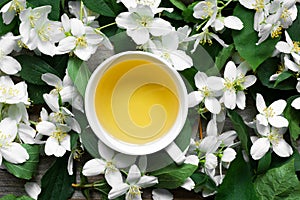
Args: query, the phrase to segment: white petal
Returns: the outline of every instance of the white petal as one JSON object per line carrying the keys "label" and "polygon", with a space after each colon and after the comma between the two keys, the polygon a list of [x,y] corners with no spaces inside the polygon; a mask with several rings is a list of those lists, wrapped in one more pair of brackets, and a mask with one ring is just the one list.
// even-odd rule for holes
{"label": "white petal", "polygon": [[69,175],[73,175],[73,164],[74,162],[73,155],[74,157],[73,153],[70,153],[68,160],[67,166],[67,170]]}
{"label": "white petal", "polygon": [[227,148],[223,151],[223,155],[221,160],[223,161],[221,162],[231,162],[235,159],[236,155],[236,153],[234,149],[230,148]]}
{"label": "white petal", "polygon": [[218,134],[218,132],[216,120],[212,119],[208,122],[206,129],[206,131],[207,135],[212,136],[217,136]]}
{"label": "white petal", "polygon": [[289,59],[288,56],[285,56],[284,59],[284,63],[285,67],[286,67],[294,72],[296,72],[300,71],[300,66]]}
{"label": "white petal", "polygon": [[236,67],[233,61],[229,61],[226,65],[225,67],[224,74],[224,78],[229,80],[232,81],[236,79]]}
{"label": "white petal", "polygon": [[271,130],[270,131],[270,127],[269,123],[267,126],[265,126],[261,124],[257,121],[256,124],[256,128],[259,134],[266,137],[267,136],[268,136]]}
{"label": "white petal", "polygon": [[260,138],[256,140],[251,147],[250,152],[251,155],[254,160],[258,160],[264,156],[268,151],[270,147],[270,143],[268,139],[266,138]]}
{"label": "white petal", "polygon": [[15,59],[13,57],[7,56],[3,56],[0,62],[0,67],[1,71],[2,71],[7,74],[11,75],[15,74],[21,70],[21,66],[19,62]]}
{"label": "white petal", "polygon": [[150,37],[149,32],[147,28],[142,28],[144,27],[136,29],[135,30],[127,29],[127,32],[128,36],[129,36],[133,39],[135,43],[139,45],[140,44],[144,44],[148,41]]}
{"label": "white petal", "polygon": [[283,157],[288,157],[292,155],[293,154],[293,150],[291,146],[283,139],[282,139],[278,141],[278,143],[273,144],[272,148],[273,148],[274,151],[278,156]]}
{"label": "white petal", "polygon": [[98,158],[87,161],[83,167],[82,172],[82,174],[85,176],[95,176],[100,174],[104,174],[104,171],[106,166],[106,162],[105,162],[101,159],[96,159]]}
{"label": "white petal", "polygon": [[277,50],[283,53],[290,54],[292,49],[292,47],[286,42],[280,41],[275,45],[277,46],[275,46]]}
{"label": "white petal", "polygon": [[141,177],[139,181],[138,181],[136,185],[137,185],[143,188],[150,187],[158,183],[158,181],[157,177],[151,176],[147,176],[145,175]]}
{"label": "white petal", "polygon": [[49,85],[52,86],[56,87],[60,87],[62,86],[62,82],[60,78],[54,74],[48,73],[44,73],[46,74],[42,74],[41,79]]}
{"label": "white petal", "polygon": [[59,144],[57,140],[58,139],[52,138],[54,137],[49,137],[46,142],[45,146],[45,150],[44,148],[46,155],[51,156],[49,155],[53,155],[56,154],[58,147],[59,149]]}
{"label": "white petal", "polygon": [[138,25],[137,21],[132,15],[132,13],[128,12],[123,12],[121,13],[117,16],[115,20],[117,24],[120,28],[129,29],[133,29],[138,27]]}
{"label": "white petal", "polygon": [[85,34],[85,29],[83,24],[81,20],[80,22],[80,20],[76,18],[72,18],[71,20],[70,18],[71,31],[74,36],[80,37]]}
{"label": "white petal", "polygon": [[17,122],[14,120],[10,118],[4,118],[0,123],[0,130],[2,133],[4,138],[2,140],[9,143],[13,141],[15,138],[17,134]]}
{"label": "white petal", "polygon": [[122,184],[114,186],[110,191],[108,195],[108,199],[114,199],[126,193],[129,188],[129,185],[125,184],[126,183],[122,183]]}
{"label": "white petal", "polygon": [[296,109],[300,109],[300,97],[299,97],[295,99],[294,99],[292,103],[291,102],[291,106],[295,108]]}
{"label": "white petal", "polygon": [[236,107],[236,93],[235,91],[230,89],[231,90],[226,90],[224,93],[224,101],[225,107],[232,110],[233,109]]}
{"label": "white petal", "polygon": [[262,125],[267,126],[268,124],[268,120],[265,116],[261,114],[257,114],[256,117],[257,121]]}
{"label": "white petal", "polygon": [[28,125],[22,123],[20,124],[19,125],[18,133],[20,137],[23,142],[29,144],[33,144],[34,142],[34,138],[36,134],[36,133],[35,129],[34,129]]}
{"label": "white petal", "polygon": [[40,134],[49,136],[55,131],[56,127],[52,122],[46,121],[41,121],[43,122],[39,122],[36,126],[37,131],[40,133]]}
{"label": "white petal", "polygon": [[38,196],[41,192],[41,188],[37,183],[33,182],[26,182],[26,184],[24,186],[26,193],[32,198],[36,200],[38,199]]}
{"label": "white petal", "polygon": [[173,200],[173,197],[172,192],[171,194],[168,190],[164,189],[153,189],[152,192],[152,196],[153,200]]}
{"label": "white petal", "polygon": [[213,153],[218,149],[220,144],[221,144],[221,141],[218,141],[218,138],[215,136],[206,136],[201,142],[199,146],[199,150],[202,152],[209,153]]}
{"label": "white petal", "polygon": [[59,42],[59,44],[56,49],[56,53],[59,54],[63,54],[71,52],[76,46],[76,38],[72,36],[68,36],[70,37],[67,37],[63,39]]}
{"label": "white petal", "polygon": [[255,8],[254,5],[256,5],[256,1],[254,0],[239,0],[239,3],[243,5],[245,7],[249,9],[254,9]]}
{"label": "white petal", "polygon": [[211,76],[207,78],[207,84],[210,89],[214,91],[218,90],[222,90],[224,88],[223,79],[220,77],[215,76]]}
{"label": "white petal", "polygon": [[114,150],[113,150],[108,147],[103,143],[99,140],[98,141],[98,151],[101,157],[107,161],[111,161],[115,153]]}
{"label": "white petal", "polygon": [[154,18],[149,28],[149,32],[154,36],[160,36],[165,35],[171,32],[172,28],[171,23],[161,18]]}
{"label": "white petal", "polygon": [[206,97],[205,100],[205,106],[211,113],[216,114],[220,113],[221,109],[221,107],[220,103],[216,98],[212,97]]}
{"label": "white petal", "polygon": [[74,50],[74,54],[79,58],[82,60],[87,61],[91,56],[94,52],[93,48],[90,46],[89,46],[85,48],[78,47]]}
{"label": "white petal", "polygon": [[131,184],[133,184],[137,183],[137,182],[140,178],[141,177],[141,173],[137,166],[136,165],[132,165],[129,170],[127,178],[127,182]]}
{"label": "white petal", "polygon": [[200,72],[197,72],[194,78],[196,87],[199,89],[203,89],[202,88],[207,86],[208,85],[207,82],[208,77],[207,76],[205,73],[198,71]]}
{"label": "white petal", "polygon": [[239,30],[243,29],[243,22],[237,17],[233,16],[229,16],[224,18],[224,23],[226,27],[232,29],[237,30]]}
{"label": "white petal", "polygon": [[287,104],[285,100],[278,100],[274,102],[268,107],[271,108],[272,108],[274,112],[275,115],[279,115],[282,114]]}
{"label": "white petal", "polygon": [[184,162],[185,164],[189,164],[198,166],[199,162],[199,158],[195,155],[189,155],[191,156],[187,156]]}
{"label": "white petal", "polygon": [[214,169],[216,168],[218,164],[218,160],[216,156],[212,153],[210,153],[206,155],[205,162],[205,168],[210,169]]}
{"label": "white petal", "polygon": [[177,50],[179,43],[178,33],[176,32],[172,32],[166,35],[162,36],[162,45],[164,48],[172,51],[173,50]]}
{"label": "white petal", "polygon": [[273,126],[277,128],[285,127],[289,127],[288,126],[289,123],[287,119],[281,116],[273,116],[275,117],[268,118],[269,123]]}
{"label": "white petal", "polygon": [[117,169],[109,169],[109,168],[105,170],[105,178],[108,184],[113,188],[117,187],[122,184],[123,184],[123,180],[121,172]]}
{"label": "white petal", "polygon": [[238,107],[239,108],[242,110],[245,108],[246,104],[246,97],[244,92],[242,91],[238,91],[236,95],[236,104]]}
{"label": "white petal", "polygon": [[255,75],[247,75],[249,76],[245,76],[245,82],[244,80],[243,86],[245,89],[249,87],[255,83],[257,79]]}
{"label": "white petal", "polygon": [[192,191],[190,190],[194,189],[195,185],[194,181],[189,177],[189,179],[188,177],[182,186],[181,184],[181,187],[189,191]]}
{"label": "white petal", "polygon": [[193,65],[193,61],[191,57],[187,55],[184,51],[178,50],[176,50],[170,53],[170,60],[171,60],[173,65],[175,69],[180,71],[191,67]]}
{"label": "white petal", "polygon": [[43,97],[46,103],[52,111],[57,112],[59,112],[59,107],[60,107],[58,102],[58,98],[57,97],[50,94],[43,94]]}
{"label": "white petal", "polygon": [[136,156],[128,155],[120,153],[118,153],[114,156],[113,161],[114,159],[114,163],[116,167],[121,169],[124,168],[128,167],[133,164],[136,160]]}
{"label": "white petal", "polygon": [[260,113],[264,113],[264,109],[266,108],[266,105],[262,95],[261,94],[257,94],[256,99],[256,105],[257,109]]}
{"label": "white petal", "polygon": [[29,159],[29,155],[24,147],[23,148],[20,144],[13,142],[14,143],[10,143],[10,145],[4,148],[0,148],[2,149],[0,150],[3,157],[6,161],[16,164],[22,163]]}
{"label": "white petal", "polygon": [[203,95],[198,91],[195,91],[188,94],[188,105],[189,107],[193,107],[199,104],[203,99]]}
{"label": "white petal", "polygon": [[225,145],[225,146],[229,146],[229,145],[233,144],[234,140],[236,139],[237,135],[236,131],[227,131],[218,136],[218,140],[223,142],[221,143]]}
{"label": "white petal", "polygon": [[3,158],[0,150],[0,165],[2,165]]}

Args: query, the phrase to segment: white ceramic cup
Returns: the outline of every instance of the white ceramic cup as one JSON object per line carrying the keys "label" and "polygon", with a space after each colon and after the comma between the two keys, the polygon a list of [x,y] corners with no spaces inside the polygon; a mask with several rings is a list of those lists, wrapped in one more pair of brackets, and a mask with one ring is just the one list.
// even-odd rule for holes
{"label": "white ceramic cup", "polygon": [[[98,138],[109,147],[119,152],[130,155],[145,155],[155,153],[165,148],[165,150],[176,163],[182,163],[184,160],[184,154],[174,141],[183,127],[187,117],[188,109],[188,100],[186,87],[179,73],[167,62],[163,59],[151,53],[136,51],[127,51],[115,55],[102,62],[94,71],[88,82],[85,94],[85,110],[88,121],[93,131]],[[95,109],[95,95],[97,86],[106,70],[118,63],[127,60],[132,60],[135,59],[141,59],[156,63],[168,73],[176,85],[179,103],[179,107],[178,114],[174,123],[168,132],[167,132],[161,137],[151,142],[143,144],[133,144],[122,141],[114,137],[108,132],[103,127],[99,121]],[[153,76],[161,76],[158,74],[153,74]]]}

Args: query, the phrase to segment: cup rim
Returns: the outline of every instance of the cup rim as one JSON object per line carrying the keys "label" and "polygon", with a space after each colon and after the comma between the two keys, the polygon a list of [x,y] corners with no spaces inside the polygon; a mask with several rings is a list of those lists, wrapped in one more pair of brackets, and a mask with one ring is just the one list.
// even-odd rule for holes
{"label": "cup rim", "polygon": [[[110,57],[104,61],[95,69],[90,78],[87,85],[84,99],[85,111],[88,122],[95,135],[105,144],[109,147],[116,151],[126,154],[131,155],[145,155],[155,153],[165,148],[169,145],[174,141],[181,131],[185,123],[187,117],[188,111],[188,99],[187,90],[184,82],[180,75],[172,66],[172,65],[162,58],[152,53],[140,51],[126,51],[114,55]],[[143,56],[142,59],[147,59],[147,57],[156,60],[161,63],[163,67],[171,77],[177,86],[179,98],[179,112],[174,123],[168,132],[158,139],[144,144],[133,144],[122,141],[115,138],[106,131],[102,126],[98,119],[97,115],[95,111],[95,105],[94,101],[95,97],[95,91],[97,87],[99,81],[103,75],[106,70],[113,65],[109,65],[119,58],[130,55]]]}

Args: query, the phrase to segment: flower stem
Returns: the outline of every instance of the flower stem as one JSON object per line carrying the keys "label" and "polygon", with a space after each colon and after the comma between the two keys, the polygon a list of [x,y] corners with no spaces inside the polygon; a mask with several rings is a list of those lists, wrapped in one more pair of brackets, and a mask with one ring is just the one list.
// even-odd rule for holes
{"label": "flower stem", "polygon": [[102,30],[103,29],[116,24],[116,22],[112,22],[112,23],[105,25],[96,29],[98,31]]}
{"label": "flower stem", "polygon": [[105,185],[105,183],[95,183],[87,184],[81,185],[83,184],[77,184],[73,183],[72,186],[72,187],[77,188],[82,188],[80,189],[87,188],[93,188]]}
{"label": "flower stem", "polygon": [[80,18],[81,22],[83,19],[83,10],[84,6],[83,1],[81,1],[80,8]]}

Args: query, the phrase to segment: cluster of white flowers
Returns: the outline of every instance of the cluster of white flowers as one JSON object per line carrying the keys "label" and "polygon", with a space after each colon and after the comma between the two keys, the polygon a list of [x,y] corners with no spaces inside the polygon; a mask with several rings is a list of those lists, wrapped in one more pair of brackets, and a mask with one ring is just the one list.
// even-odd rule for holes
{"label": "cluster of white flowers", "polygon": [[258,32],[259,39],[257,45],[261,44],[264,41],[270,36],[273,38],[279,37],[282,33],[282,29],[287,29],[293,22],[297,17],[297,8],[296,6],[297,0],[272,0],[274,1],[268,0],[239,0],[240,4],[241,4],[248,9],[252,9],[256,11],[254,18],[254,30]]}

